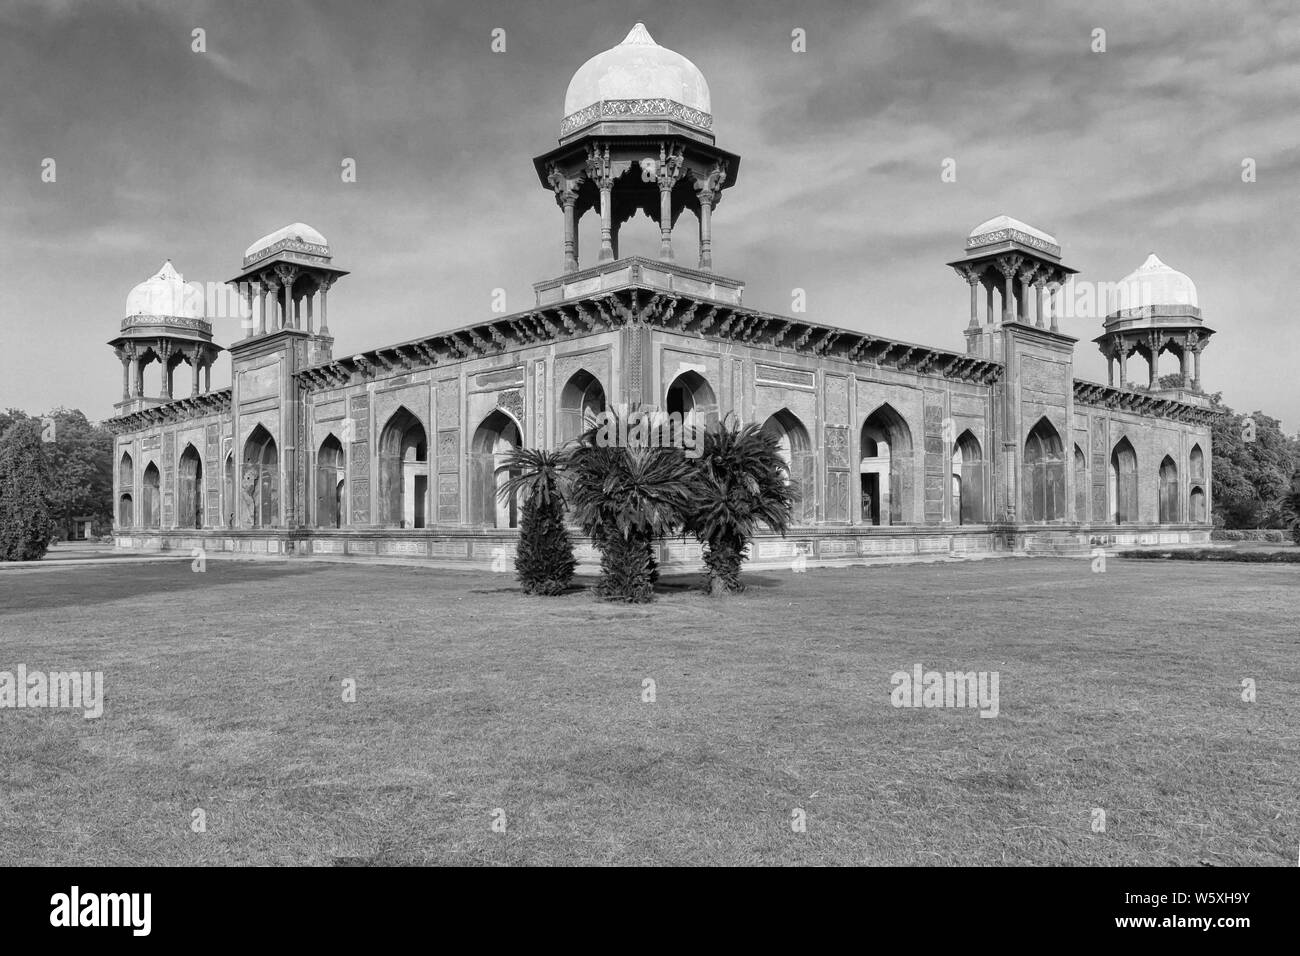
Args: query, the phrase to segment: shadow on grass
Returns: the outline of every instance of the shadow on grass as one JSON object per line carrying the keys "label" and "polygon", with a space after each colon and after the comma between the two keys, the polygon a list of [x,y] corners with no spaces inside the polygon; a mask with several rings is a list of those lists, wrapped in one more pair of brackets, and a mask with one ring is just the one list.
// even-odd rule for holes
{"label": "shadow on grass", "polygon": [[74,566],[59,570],[9,574],[0,590],[0,614],[63,607],[74,605],[79,607],[141,597],[162,592],[182,594],[225,585],[253,584],[314,574],[328,566],[314,563],[290,564],[235,561],[207,561],[203,572],[194,572],[189,558],[178,558],[173,561],[124,565]]}

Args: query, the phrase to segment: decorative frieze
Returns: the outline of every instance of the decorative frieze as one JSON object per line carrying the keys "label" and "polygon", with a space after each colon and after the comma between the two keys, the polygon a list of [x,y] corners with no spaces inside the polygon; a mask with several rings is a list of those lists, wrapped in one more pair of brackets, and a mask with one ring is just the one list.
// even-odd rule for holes
{"label": "decorative frieze", "polygon": [[646,99],[630,99],[602,100],[566,116],[562,122],[560,133],[562,137],[608,117],[640,117],[673,119],[703,130],[712,129],[713,120],[710,114],[666,98],[650,98]]}

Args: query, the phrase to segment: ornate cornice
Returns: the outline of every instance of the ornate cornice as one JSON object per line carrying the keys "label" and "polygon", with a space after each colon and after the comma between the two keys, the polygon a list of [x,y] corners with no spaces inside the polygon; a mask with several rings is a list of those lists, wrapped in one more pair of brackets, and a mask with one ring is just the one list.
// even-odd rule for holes
{"label": "ornate cornice", "polygon": [[316,244],[293,238],[284,238],[262,249],[256,250],[251,254],[243,257],[243,266],[246,268],[259,261],[282,251],[291,251],[298,252],[328,260],[332,257],[328,246]]}
{"label": "ornate cornice", "polygon": [[201,418],[230,411],[232,399],[232,388],[227,388],[171,401],[108,419],[103,423],[116,434],[138,431],[159,425],[170,424]]}
{"label": "ornate cornice", "polygon": [[306,391],[318,391],[383,377],[400,375],[464,361],[613,331],[627,327],[651,327],[678,334],[819,358],[985,385],[998,381],[1003,376],[1003,364],[963,354],[898,341],[703,299],[680,292],[634,286],[548,305],[492,321],[346,357],[294,373]]}
{"label": "ornate cornice", "polygon": [[566,116],[562,122],[560,136],[565,136],[603,119],[612,118],[662,118],[671,119],[702,130],[711,130],[713,121],[710,114],[684,105],[674,100],[663,98],[629,99],[603,100]]}
{"label": "ornate cornice", "polygon": [[1190,424],[1209,425],[1224,412],[1213,407],[1184,402],[1155,393],[1128,388],[1118,388],[1075,379],[1073,383],[1073,393],[1076,404],[1131,412]]}
{"label": "ornate cornice", "polygon": [[120,329],[125,332],[141,327],[162,326],[189,329],[210,335],[212,331],[212,326],[210,322],[204,319],[189,317],[136,314],[123,318]]}
{"label": "ornate cornice", "polygon": [[966,249],[971,250],[1002,242],[1015,242],[1021,245],[1048,253],[1054,257],[1059,258],[1061,254],[1061,247],[1036,236],[1013,229],[999,229],[969,238],[966,243]]}

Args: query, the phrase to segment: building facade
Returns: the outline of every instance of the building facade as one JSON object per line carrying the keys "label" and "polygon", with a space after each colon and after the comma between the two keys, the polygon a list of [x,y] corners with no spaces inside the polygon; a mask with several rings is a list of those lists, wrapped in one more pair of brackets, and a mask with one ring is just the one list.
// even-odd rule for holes
{"label": "building facade", "polygon": [[[123,367],[123,393],[116,417],[116,539],[122,548],[223,550],[252,553],[390,556],[460,565],[503,561],[513,552],[517,507],[496,495],[502,458],[512,446],[555,447],[575,438],[596,413],[618,404],[675,412],[699,422],[727,411],[776,432],[800,490],[795,529],[786,538],[760,537],[750,559],[786,563],[796,551],[826,563],[937,554],[1086,552],[1097,545],[1194,543],[1209,540],[1211,407],[1200,391],[1200,354],[1213,330],[1203,326],[1192,281],[1152,257],[1132,275],[1096,341],[1112,367],[1106,386],[1073,375],[1074,339],[1058,330],[1058,291],[1073,273],[1053,236],[1004,215],[975,227],[951,268],[970,286],[964,351],[935,348],[746,308],[743,283],[712,271],[712,219],[724,193],[737,184],[740,158],[715,146],[707,83],[690,61],[656,44],[639,23],[622,43],[586,62],[570,82],[558,146],[534,160],[540,185],[552,191],[562,219],[563,273],[535,285],[535,305],[525,311],[336,359],[328,323],[327,293],[342,276],[325,236],[299,222],[251,244],[234,279],[252,314],[245,337],[229,346],[233,385],[217,391],[202,383],[222,349],[171,263],[131,292],[115,349]],[[660,225],[659,257],[618,256],[618,227],[640,211]],[[699,223],[698,261],[677,262],[672,229],[687,208]],[[583,265],[577,223],[588,213],[600,218],[600,249]],[[1161,389],[1154,371],[1164,351],[1180,359],[1178,387]],[[698,562],[696,545],[667,540],[661,556],[668,565]],[[1149,360],[1148,386],[1129,385],[1126,360],[1135,352]],[[161,395],[145,396],[142,372],[154,360],[163,368]],[[183,362],[191,367],[190,395],[173,395],[173,375]],[[580,543],[580,558],[595,560],[589,544]]]}

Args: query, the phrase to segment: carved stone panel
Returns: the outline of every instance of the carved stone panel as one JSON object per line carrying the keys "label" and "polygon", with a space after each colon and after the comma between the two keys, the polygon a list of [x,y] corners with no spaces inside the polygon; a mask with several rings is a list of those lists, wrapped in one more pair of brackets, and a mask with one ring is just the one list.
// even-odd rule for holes
{"label": "carved stone panel", "polygon": [[167,432],[163,437],[163,482],[162,505],[162,527],[167,528],[172,527],[174,523],[174,505],[176,440],[174,432]]}
{"label": "carved stone panel", "polygon": [[846,424],[848,420],[848,378],[843,376],[827,375],[825,379],[825,399],[826,421],[831,424]]}
{"label": "carved stone panel", "polygon": [[849,431],[847,427],[827,425],[825,429],[825,459],[827,468],[849,468]]}
{"label": "carved stone panel", "polygon": [[439,474],[437,481],[437,511],[439,523],[457,523],[459,519],[459,474]]}
{"label": "carved stone panel", "polygon": [[458,429],[442,430],[438,433],[437,452],[437,470],[441,473],[457,473],[459,469],[459,460],[460,454]]}
{"label": "carved stone panel", "polygon": [[849,480],[849,473],[845,471],[828,471],[827,476],[827,495],[825,520],[830,521],[847,521],[849,516],[848,494]]}
{"label": "carved stone panel", "polygon": [[460,393],[459,382],[455,379],[440,381],[436,384],[437,394],[437,425],[439,429],[459,427],[460,421]]}
{"label": "carved stone panel", "polygon": [[522,392],[519,388],[500,392],[497,397],[497,404],[502,408],[511,413],[524,429],[526,434],[524,399]]}

